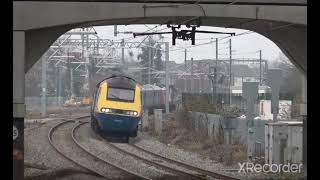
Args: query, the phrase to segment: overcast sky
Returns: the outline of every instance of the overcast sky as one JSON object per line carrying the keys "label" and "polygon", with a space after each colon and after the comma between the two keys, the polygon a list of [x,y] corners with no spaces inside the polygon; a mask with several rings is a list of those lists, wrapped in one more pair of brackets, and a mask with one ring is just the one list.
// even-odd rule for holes
{"label": "overcast sky", "polygon": [[[194,46],[191,45],[191,41],[184,41],[180,39],[176,39],[176,45],[172,46],[171,38],[172,34],[164,35],[164,41],[170,42],[170,52],[169,56],[171,61],[174,61],[181,64],[184,60],[184,48],[188,47],[187,48],[187,59],[190,59],[192,56],[195,60],[200,59],[216,58],[215,41],[214,43],[215,38],[221,38],[229,35],[209,34],[204,34],[196,33],[196,45]],[[262,58],[271,61],[275,60],[279,55],[281,51],[272,41],[261,35],[256,33],[249,33],[238,36],[232,37],[232,58],[259,58],[259,50],[262,50]],[[120,34],[116,37],[114,37],[114,26],[99,26],[94,28],[100,37],[109,39],[119,41],[123,38],[127,41],[132,42],[139,42],[143,40],[145,36],[133,38],[133,34]],[[171,31],[171,29],[167,29],[166,25],[154,27],[157,25],[129,25],[127,26],[118,26],[118,31],[122,32],[126,31],[141,32],[145,32],[151,28],[155,28],[148,32],[160,30],[165,31]],[[229,38],[224,38],[226,39],[219,40],[219,54],[219,58],[229,58]],[[248,31],[246,30],[235,29],[229,28],[207,27],[203,26],[196,30],[216,31],[227,32],[234,32],[237,34],[243,33]],[[133,51],[135,58],[138,53],[137,49],[136,51]],[[179,30],[184,29],[188,29],[184,26]],[[156,34],[155,36],[156,40],[158,37]],[[128,51],[125,52],[127,57]],[[206,44],[204,45],[198,45],[200,44]],[[208,42],[212,41],[212,43]]]}

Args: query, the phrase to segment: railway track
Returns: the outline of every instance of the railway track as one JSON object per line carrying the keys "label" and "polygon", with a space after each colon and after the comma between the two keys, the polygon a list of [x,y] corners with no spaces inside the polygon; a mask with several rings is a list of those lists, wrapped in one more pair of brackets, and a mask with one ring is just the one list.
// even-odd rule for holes
{"label": "railway track", "polygon": [[[154,162],[145,158],[143,158],[137,155],[124,150],[109,142],[105,140],[106,139],[98,135],[99,139],[100,139],[104,141],[108,146],[123,154],[127,156],[130,156],[154,167],[157,167],[169,172],[171,172],[181,177],[186,177],[182,179],[192,179],[196,180],[201,179],[207,179],[205,180],[209,179],[198,174],[194,174],[176,169],[157,163]],[[89,122],[84,122],[80,124],[79,124],[77,128],[85,124]]]}
{"label": "railway track", "polygon": [[[33,127],[25,127],[24,130],[26,132],[30,132],[32,130],[40,128],[45,125],[46,125],[48,121],[41,122],[41,119],[37,119],[39,120],[35,120],[34,123],[39,123],[39,124]],[[91,116],[82,116],[74,118],[75,120],[79,119],[88,118]],[[53,120],[56,120],[54,121],[58,120],[62,121],[66,121],[66,118],[58,118]],[[52,121],[51,119],[50,121]],[[25,122],[26,124],[26,121]]]}
{"label": "railway track", "polygon": [[133,157],[153,166],[161,168],[179,175],[192,179],[209,179],[211,178],[225,180],[238,180],[238,178],[233,177],[224,175],[219,173],[209,171],[196,167],[177,161],[164,157],[154,153],[141,148],[135,145],[129,145],[127,146],[131,146],[139,151],[146,153],[152,156],[172,164],[174,164],[188,170],[182,170],[179,168],[174,168],[164,164],[160,162],[160,163],[154,160],[154,158],[150,159],[144,157],[140,155],[138,155],[129,151],[119,147],[115,144],[109,142],[102,137],[101,137],[109,146],[125,154]]}
{"label": "railway track", "polygon": [[171,159],[161,155],[155,153],[145,149],[141,147],[136,145],[137,144],[130,144],[130,146],[131,146],[138,150],[146,153],[161,159],[165,161],[167,161],[171,163],[176,164],[185,168],[188,169],[196,171],[200,174],[201,174],[223,180],[239,180],[241,179],[229,176],[215,172],[210,171],[193,166],[190,165],[176,160]]}
{"label": "railway track", "polygon": [[[48,139],[51,145],[60,155],[69,160],[75,164],[87,170],[87,171],[103,177],[107,179],[116,179],[109,174],[116,174],[117,179],[150,179],[143,176],[135,173],[128,170],[115,165],[114,164],[103,159],[93,154],[83,147],[77,140],[74,135],[76,129],[82,125],[89,122],[80,122],[74,126],[74,124],[77,120],[84,119],[90,116],[86,116],[70,120],[62,121],[50,129],[48,135]],[[65,134],[66,138],[60,138],[56,142],[53,137],[58,130],[64,126],[69,127],[62,129]],[[69,136],[69,142],[64,142],[68,144],[67,146],[59,145],[62,141],[67,139]],[[75,156],[75,154],[81,154],[81,156]]]}
{"label": "railway track", "polygon": [[[109,172],[101,171],[101,167],[108,166],[108,169],[112,168],[112,171],[117,171],[122,177],[126,174],[126,179],[151,179],[149,178],[138,174],[99,157],[90,151],[78,141],[75,135],[76,131],[82,126],[89,123],[86,121],[80,121],[82,119],[87,118],[90,116],[85,116],[74,119],[62,121],[51,128],[48,134],[48,139],[52,147],[61,155],[75,164],[87,170],[87,171],[103,177],[107,179],[114,179]],[[238,178],[228,176],[189,165],[182,162],[171,159],[152,152],[142,148],[134,144],[120,144],[126,148],[120,147],[116,144],[108,142],[104,137],[98,136],[101,139],[110,147],[121,153],[125,155],[130,156],[154,167],[156,167],[175,174],[181,176],[186,178],[184,179],[210,179],[233,180],[238,180]],[[56,131],[63,127],[64,126],[68,126],[68,129],[64,128],[63,132],[67,133],[71,142],[67,142],[71,145],[71,150],[81,153],[81,159],[86,161],[82,161],[71,155],[72,151],[67,154],[68,150],[65,149],[58,145],[61,138],[59,140],[55,141],[53,137]],[[145,153],[153,158],[146,158],[146,156],[137,155],[140,153],[134,153],[128,150],[130,146],[140,152]],[[87,162],[95,162],[93,167],[92,163]],[[76,146],[77,150],[74,150]],[[161,162],[165,160],[165,163]],[[76,123],[78,121],[80,122]]]}
{"label": "railway track", "polygon": [[199,179],[206,180],[210,179],[208,177],[202,174],[195,173],[189,172],[191,171],[179,170],[181,169],[171,167],[160,162],[156,160],[152,160],[148,158],[146,158],[136,154],[123,149],[112,143],[110,143],[106,141],[108,145],[117,150],[122,152],[123,153],[133,157],[142,161],[153,166],[161,168],[168,171],[184,177],[187,179],[193,179],[197,180]]}

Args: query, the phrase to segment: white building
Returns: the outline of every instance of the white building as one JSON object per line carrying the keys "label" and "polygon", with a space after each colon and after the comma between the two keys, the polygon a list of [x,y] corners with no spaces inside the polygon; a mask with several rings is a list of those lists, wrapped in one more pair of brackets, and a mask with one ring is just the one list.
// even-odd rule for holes
{"label": "white building", "polygon": [[[280,120],[291,120],[291,113],[292,101],[288,100],[279,100],[279,113],[277,117]],[[262,120],[271,120],[273,119],[273,115],[271,112],[271,100],[260,100],[259,107],[259,115]]]}

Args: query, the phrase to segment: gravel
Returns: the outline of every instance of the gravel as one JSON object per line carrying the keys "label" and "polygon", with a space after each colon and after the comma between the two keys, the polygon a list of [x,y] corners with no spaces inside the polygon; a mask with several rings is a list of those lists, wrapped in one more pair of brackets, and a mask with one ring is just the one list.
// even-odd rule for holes
{"label": "gravel", "polygon": [[134,157],[123,154],[113,148],[109,147],[105,141],[95,135],[88,124],[86,124],[79,128],[76,134],[77,139],[91,152],[98,155],[100,158],[105,159],[112,163],[136,173],[152,179],[171,179],[169,178],[177,179],[174,175],[165,171],[159,169],[153,166],[151,166],[136,159]]}
{"label": "gravel", "polygon": [[86,107],[48,107],[47,109],[47,113],[46,117],[44,117],[42,116],[40,111],[38,110],[41,108],[39,108],[32,110],[31,110],[27,108],[26,117],[28,119],[34,119],[53,118],[71,118],[71,116],[82,114],[90,114],[90,107],[88,106]]}
{"label": "gravel", "polygon": [[139,137],[134,144],[142,148],[160,155],[165,157],[185,163],[194,166],[207,170],[212,171],[219,170],[221,170],[225,167],[221,164],[213,161],[208,158],[199,155],[195,153],[189,152],[188,152],[173,145],[169,145],[169,146],[160,142],[156,139],[150,136],[145,133],[139,133]]}
{"label": "gravel", "polygon": [[[56,114],[55,113],[53,117],[37,118],[25,118],[24,123],[24,127],[25,131],[28,131],[33,129],[38,128],[47,123],[51,121],[56,121],[60,120],[71,119],[79,117],[87,116],[90,114],[87,109],[87,107],[84,107],[79,110],[78,108],[78,110],[79,112],[71,114],[69,113]],[[77,111],[74,109],[68,110],[71,111]]]}
{"label": "gravel", "polygon": [[145,152],[139,150],[132,146],[128,144],[122,144],[114,143],[112,144],[120,148],[125,151],[132,153],[139,156],[140,157],[150,160],[158,164],[160,164],[170,168],[179,170],[185,172],[193,174],[202,174],[198,172],[197,171],[185,168],[171,162],[169,162],[160,158]]}
{"label": "gravel", "polygon": [[[175,160],[206,170],[220,173],[243,179],[253,178],[258,176],[263,179],[267,177],[266,174],[258,173],[260,174],[242,173],[238,173],[238,171],[225,171],[231,168],[225,166],[221,163],[216,162],[212,160],[208,157],[204,157],[198,154],[191,152],[186,151],[177,147],[173,145],[169,145],[161,143],[157,139],[150,136],[143,132],[140,132],[137,138],[134,140],[136,145],[142,148],[168,158]],[[236,168],[240,168],[237,165]]]}

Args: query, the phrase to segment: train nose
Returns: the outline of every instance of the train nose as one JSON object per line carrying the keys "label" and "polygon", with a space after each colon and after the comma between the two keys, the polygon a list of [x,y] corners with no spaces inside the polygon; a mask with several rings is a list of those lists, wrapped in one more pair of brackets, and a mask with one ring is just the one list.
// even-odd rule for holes
{"label": "train nose", "polygon": [[112,125],[116,128],[120,128],[123,124],[123,120],[119,119],[116,119],[112,120]]}

